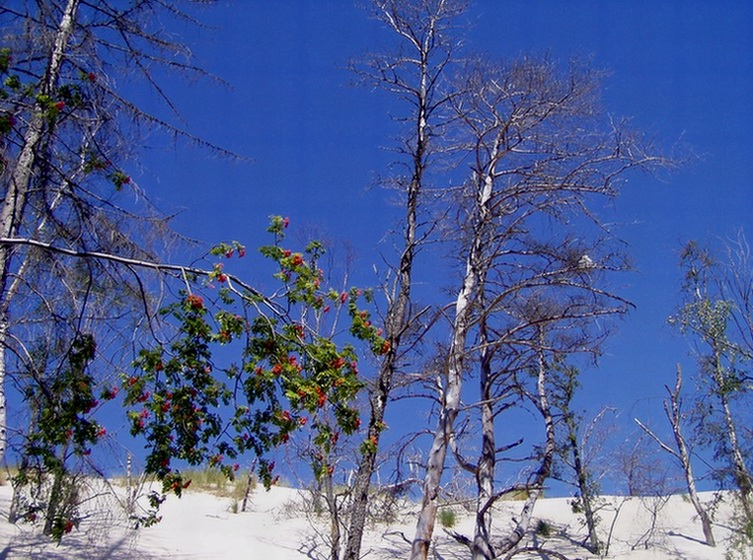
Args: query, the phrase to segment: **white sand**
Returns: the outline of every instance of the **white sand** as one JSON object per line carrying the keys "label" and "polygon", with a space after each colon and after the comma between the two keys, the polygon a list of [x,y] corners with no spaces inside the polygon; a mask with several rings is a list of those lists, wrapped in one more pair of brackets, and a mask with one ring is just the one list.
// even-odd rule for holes
{"label": "white sand", "polygon": [[[302,498],[296,490],[274,487],[269,493],[259,488],[254,492],[248,512],[231,514],[231,500],[199,492],[187,492],[182,499],[171,497],[162,507],[163,521],[155,526],[137,531],[128,528],[123,516],[111,500],[100,499],[92,514],[58,546],[42,535],[38,527],[22,523],[13,526],[6,521],[12,492],[9,486],[0,486],[0,560],[21,559],[100,559],[104,560],[172,558],[182,560],[216,559],[275,560],[325,557],[322,545],[311,553],[316,531],[324,533],[329,529],[326,517],[308,520],[300,505]],[[714,527],[719,546],[713,549],[704,545],[702,533],[691,504],[678,495],[669,499],[657,514],[654,532],[650,534],[652,500],[613,498],[601,513],[601,534],[607,536],[618,506],[619,510],[611,539],[610,557],[629,560],[670,559],[697,560],[723,560],[729,531],[720,523]],[[565,499],[547,499],[538,502],[535,513],[536,518],[546,520],[552,530],[549,538],[537,537],[537,541],[572,558],[592,558],[585,550],[572,542],[584,536],[583,527]],[[407,504],[401,522],[373,525],[364,540],[364,552],[369,551],[367,559],[382,560],[407,557],[410,548],[403,536],[413,536],[414,506]],[[436,546],[442,558],[468,558],[468,552],[439,528],[435,535]],[[519,502],[501,503],[495,517],[498,527],[503,528],[519,510]],[[471,537],[473,526],[472,515],[457,507],[457,524],[453,530]],[[723,522],[725,516],[723,507],[718,516]]]}

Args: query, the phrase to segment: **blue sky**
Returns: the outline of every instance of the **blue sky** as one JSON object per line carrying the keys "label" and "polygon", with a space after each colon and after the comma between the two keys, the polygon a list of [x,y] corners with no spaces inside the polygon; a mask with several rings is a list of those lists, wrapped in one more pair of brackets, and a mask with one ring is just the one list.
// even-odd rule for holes
{"label": "blue sky", "polygon": [[[583,402],[614,405],[629,415],[660,421],[663,385],[673,381],[675,363],[682,362],[688,372],[693,368],[687,344],[665,324],[678,299],[678,251],[688,239],[714,242],[753,229],[753,3],[746,1],[570,1],[474,1],[468,14],[467,48],[501,58],[527,53],[548,53],[557,60],[591,57],[595,66],[612,72],[604,85],[604,103],[610,113],[629,117],[667,152],[678,142],[687,144],[698,158],[680,171],[657,178],[633,176],[610,217],[619,235],[627,241],[636,271],[621,278],[622,294],[637,307],[620,325],[619,333],[609,342],[599,369],[584,373]],[[346,69],[348,60],[379,49],[386,35],[380,25],[349,0],[235,0],[202,10],[201,18],[213,28],[189,35],[197,60],[232,86],[228,89],[200,81],[174,87],[172,93],[191,132],[249,158],[231,162],[194,149],[148,150],[135,179],[165,211],[183,210],[174,223],[179,232],[207,242],[237,239],[253,247],[265,242],[262,234],[269,214],[290,215],[293,225],[316,228],[329,238],[352,242],[358,256],[359,283],[373,282],[368,273],[381,252],[391,254],[384,235],[397,224],[389,193],[371,187],[376,174],[385,174],[392,157],[387,151],[397,130],[389,117],[389,100],[380,93],[352,86],[353,77]]]}

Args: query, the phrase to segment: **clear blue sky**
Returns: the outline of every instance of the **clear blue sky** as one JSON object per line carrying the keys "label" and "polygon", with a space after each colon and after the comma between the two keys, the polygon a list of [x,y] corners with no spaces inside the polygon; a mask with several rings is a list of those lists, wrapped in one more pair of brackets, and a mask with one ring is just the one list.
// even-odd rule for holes
{"label": "clear blue sky", "polygon": [[[620,223],[617,230],[628,243],[636,271],[623,277],[624,295],[638,306],[621,324],[619,333],[609,342],[600,369],[584,374],[584,396],[595,402],[617,406],[625,413],[659,421],[663,384],[672,382],[676,361],[692,369],[687,344],[665,324],[676,303],[679,284],[678,250],[689,239],[708,241],[735,235],[740,227],[753,237],[753,3],[746,1],[570,1],[478,0],[471,5],[466,46],[500,57],[549,52],[556,60],[592,56],[594,65],[612,71],[605,83],[604,102],[610,113],[629,117],[667,150],[678,140],[689,144],[699,160],[661,180],[639,177],[631,179],[610,218]],[[143,171],[133,174],[164,210],[185,209],[174,224],[180,232],[208,242],[237,239],[253,247],[265,241],[261,234],[269,214],[289,215],[294,225],[314,226],[333,239],[348,239],[356,248],[360,265],[367,273],[389,247],[381,240],[396,221],[388,192],[369,188],[375,175],[385,173],[392,156],[381,148],[390,147],[396,130],[388,116],[387,97],[349,85],[354,77],[346,70],[347,60],[378,49],[385,36],[381,27],[350,0],[225,0],[201,12],[201,18],[215,27],[190,36],[196,56],[207,69],[231,83],[232,90],[198,82],[172,91],[192,132],[251,159],[245,162],[229,162],[196,150],[153,151],[143,160]],[[366,273],[358,283],[374,281]]]}

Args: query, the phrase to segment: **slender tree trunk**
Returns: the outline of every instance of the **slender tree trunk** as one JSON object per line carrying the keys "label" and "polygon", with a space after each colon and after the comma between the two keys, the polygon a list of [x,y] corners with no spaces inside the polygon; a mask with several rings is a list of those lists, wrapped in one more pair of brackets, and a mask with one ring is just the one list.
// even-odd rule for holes
{"label": "slender tree trunk", "polygon": [[0,461],[4,458],[7,442],[7,414],[5,390],[4,389],[5,375],[7,331],[8,328],[7,317],[5,313],[0,313]]}
{"label": "slender tree trunk", "polygon": [[[481,419],[482,445],[480,459],[477,466],[476,478],[477,482],[476,514],[474,537],[471,550],[473,560],[492,560],[496,556],[491,542],[492,526],[492,508],[494,497],[494,474],[496,462],[496,443],[494,427],[494,414],[491,387],[491,364],[492,350],[487,347],[482,353],[480,368],[481,404]],[[479,343],[483,347],[487,337],[483,332]]]}
{"label": "slender tree trunk", "polygon": [[360,458],[352,492],[353,500],[351,505],[349,529],[343,560],[360,560],[362,540],[365,527],[371,480],[375,467],[380,438],[385,426],[384,422],[386,410],[398,364],[399,351],[404,333],[411,322],[410,311],[413,269],[418,233],[418,214],[423,185],[423,178],[426,167],[428,132],[428,59],[430,48],[422,44],[415,44],[419,49],[420,62],[417,94],[416,133],[416,142],[412,157],[413,172],[406,194],[406,215],[403,251],[401,255],[396,279],[392,292],[388,297],[388,306],[385,325],[385,336],[391,347],[382,362],[378,377],[370,395],[370,415],[367,438],[376,444],[364,449]]}
{"label": "slender tree trunk", "polygon": [[578,488],[581,499],[588,532],[589,550],[595,554],[599,554],[601,546],[597,531],[595,513],[593,509],[593,497],[589,486],[588,473],[582,459],[578,442],[577,433],[577,427],[572,414],[568,412],[566,419],[568,430],[568,439],[573,459],[573,464],[576,475]]}
{"label": "slender tree trunk", "polygon": [[[452,332],[445,383],[440,396],[441,402],[438,423],[427,459],[427,468],[424,482],[422,503],[412,544],[411,560],[427,560],[438,508],[439,492],[448,447],[460,404],[463,370],[463,361],[466,351],[466,343],[472,321],[473,299],[479,282],[487,230],[491,220],[490,206],[493,190],[492,169],[481,180],[475,203],[474,214],[476,218],[462,286],[455,300],[455,317],[452,327]],[[496,158],[492,157],[494,163]]]}
{"label": "slender tree trunk", "polygon": [[730,447],[732,464],[735,481],[738,487],[745,516],[748,521],[753,521],[753,482],[745,462],[737,433],[737,428],[729,404],[728,394],[725,388],[726,382],[724,368],[721,362],[721,351],[714,347],[715,359],[715,366],[714,376],[725,425],[727,437]]}
{"label": "slender tree trunk", "polygon": [[367,438],[377,444],[364,449],[360,458],[352,492],[353,498],[350,514],[350,521],[347,541],[343,560],[359,560],[363,534],[365,526],[371,479],[374,471],[380,438],[385,426],[384,421],[387,404],[392,388],[393,380],[398,364],[398,354],[403,333],[410,322],[409,310],[412,282],[412,273],[415,250],[417,223],[418,197],[420,192],[422,167],[417,164],[416,172],[408,194],[407,215],[407,224],[405,234],[405,247],[400,262],[396,297],[391,298],[385,326],[386,339],[390,344],[390,348],[381,365],[378,377],[370,395],[370,416],[367,434]]}
{"label": "slender tree trunk", "polygon": [[706,544],[711,547],[715,547],[716,543],[714,538],[711,519],[707,511],[703,506],[697,492],[694,475],[690,458],[690,454],[681,431],[680,395],[682,384],[682,370],[678,363],[677,368],[675,388],[673,392],[668,390],[670,394],[670,403],[664,402],[665,411],[671,425],[678,452],[677,456],[681,462],[690,499],[700,519]]}
{"label": "slender tree trunk", "polygon": [[691,502],[699,517],[707,546],[716,547],[710,516],[702,504],[698,495],[689,451],[682,433],[682,417],[680,397],[682,384],[682,370],[678,363],[676,370],[676,382],[674,390],[665,387],[669,394],[669,401],[665,400],[663,404],[666,416],[671,425],[675,442],[676,449],[672,448],[661,440],[656,434],[639,421],[635,420],[639,427],[657,443],[660,447],[678,460],[682,467],[688,492]]}
{"label": "slender tree trunk", "polygon": [[339,560],[340,552],[341,536],[339,511],[339,507],[337,503],[337,497],[333,483],[332,476],[328,474],[324,483],[325,489],[325,498],[327,502],[330,519],[330,560]]}
{"label": "slender tree trunk", "polygon": [[[43,111],[40,107],[32,113],[25,133],[22,147],[11,175],[0,213],[0,238],[11,238],[15,236],[21,224],[33,176],[37,150],[44,140],[45,116]],[[0,346],[2,350],[0,364],[0,461],[4,458],[7,445],[7,413],[5,391],[5,381],[7,369],[5,348],[7,343],[9,320],[9,287],[13,247],[6,245],[0,245]],[[46,73],[40,86],[39,93],[48,95],[53,92],[58,82],[63,61],[70,37],[73,31],[80,0],[68,0],[57,31]]]}
{"label": "slender tree trunk", "polygon": [[475,276],[469,262],[463,287],[456,301],[455,312],[455,319],[448,363],[448,369],[441,397],[441,407],[437,426],[428,456],[426,472],[423,488],[423,498],[412,545],[411,560],[427,560],[439,504],[439,492],[448,446],[459,407],[462,385],[463,361],[466,339],[470,322],[471,308],[470,299],[475,286]]}
{"label": "slender tree trunk", "polygon": [[547,366],[544,358],[543,345],[543,329],[540,330],[537,384],[536,405],[544,421],[545,429],[545,442],[542,452],[539,467],[527,487],[527,496],[516,525],[511,535],[505,538],[498,548],[499,553],[507,553],[519,544],[529,529],[535,505],[542,493],[545,482],[550,477],[556,446],[555,427],[546,386]]}

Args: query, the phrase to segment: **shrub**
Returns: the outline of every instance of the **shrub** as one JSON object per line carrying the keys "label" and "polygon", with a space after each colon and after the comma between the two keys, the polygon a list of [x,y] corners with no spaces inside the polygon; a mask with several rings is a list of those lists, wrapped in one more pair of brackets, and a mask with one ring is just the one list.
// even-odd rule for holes
{"label": "shrub", "polygon": [[535,530],[535,533],[540,536],[546,538],[551,536],[552,532],[552,527],[550,523],[546,521],[542,520],[538,520]]}
{"label": "shrub", "polygon": [[438,517],[441,526],[445,528],[451,528],[455,526],[456,522],[456,515],[454,510],[447,508],[440,510]]}

